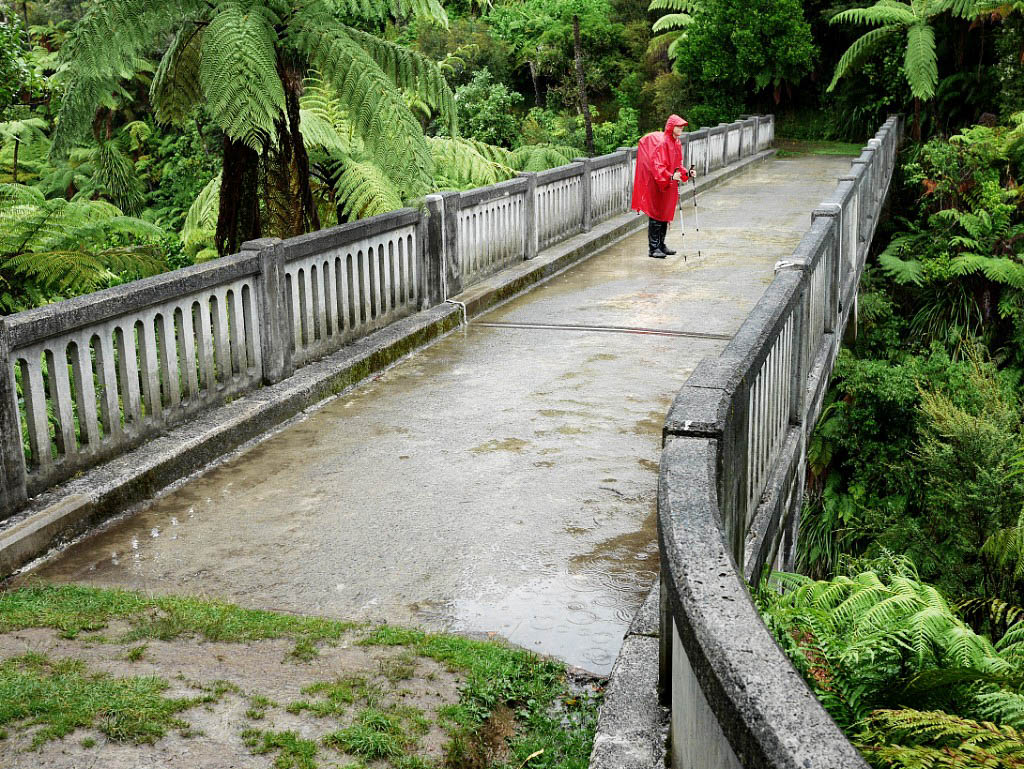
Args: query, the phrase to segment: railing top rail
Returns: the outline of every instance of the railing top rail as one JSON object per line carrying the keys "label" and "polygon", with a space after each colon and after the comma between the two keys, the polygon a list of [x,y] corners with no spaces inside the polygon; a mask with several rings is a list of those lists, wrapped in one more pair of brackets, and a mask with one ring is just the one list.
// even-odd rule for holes
{"label": "railing top rail", "polygon": [[[681,642],[703,692],[728,741],[745,766],[796,769],[808,767],[864,768],[867,764],[822,707],[764,625],[728,549],[719,516],[716,490],[719,442],[708,438],[670,438],[663,451],[659,484],[659,544],[668,572],[668,598]],[[753,679],[741,661],[757,661],[757,677]]]}
{"label": "railing top rail", "polygon": [[527,180],[521,176],[492,185],[477,188],[459,193],[461,208],[480,204],[517,194],[525,193],[529,185]]}
{"label": "railing top rail", "polygon": [[628,151],[619,150],[615,152],[591,158],[591,169],[595,170],[623,163],[628,159]]}
{"label": "railing top rail", "polygon": [[9,331],[12,350],[24,347],[43,340],[144,309],[178,297],[230,282],[257,273],[259,269],[257,254],[250,252],[243,252],[206,263],[187,267],[15,314],[4,318]]}
{"label": "railing top rail", "polygon": [[[790,258],[782,261],[772,282],[719,358],[702,360],[676,396],[663,427],[664,446],[659,477],[659,543],[670,617],[694,676],[733,753],[744,767],[784,769],[818,766],[864,769],[866,762],[832,720],[780,648],[761,619],[733,554],[744,551],[750,532],[744,498],[738,495],[750,455],[746,396],[787,322],[799,316],[812,273],[841,234],[836,217],[854,198],[868,168],[879,168],[884,154],[866,150],[816,213],[829,214],[816,217]],[[891,117],[880,133],[882,142],[891,142],[899,120]],[[788,441],[806,427],[789,422]],[[801,453],[787,452],[787,462]],[[780,465],[771,472],[787,470]]]}
{"label": "railing top rail", "polygon": [[416,208],[404,208],[398,210],[351,222],[287,239],[283,243],[285,259],[289,261],[325,251],[339,248],[417,222],[421,214]]}
{"label": "railing top rail", "polygon": [[831,223],[827,217],[819,217],[814,219],[811,227],[804,235],[791,256],[776,263],[776,270],[794,267],[809,270],[814,270],[825,255],[830,244]]}
{"label": "railing top rail", "polygon": [[799,273],[778,273],[724,350],[722,356],[742,360],[741,369],[745,378],[756,372],[770,353],[772,344],[791,315],[799,300],[802,277]]}
{"label": "railing top rail", "polygon": [[536,181],[538,186],[576,176],[581,176],[584,172],[584,164],[580,162],[574,162],[566,165],[538,172]]}

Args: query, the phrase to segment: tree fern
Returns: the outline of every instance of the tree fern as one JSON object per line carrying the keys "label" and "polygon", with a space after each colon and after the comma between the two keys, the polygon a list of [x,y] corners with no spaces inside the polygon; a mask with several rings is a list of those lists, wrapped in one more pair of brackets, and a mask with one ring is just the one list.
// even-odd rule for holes
{"label": "tree fern", "polygon": [[110,0],[89,5],[85,15],[76,25],[61,48],[61,67],[58,71],[64,90],[54,138],[54,152],[65,152],[84,136],[96,110],[118,79],[131,76],[137,69],[143,54],[181,19],[193,14],[199,15],[204,5],[200,0],[162,0],[158,3],[147,0]]}
{"label": "tree fern", "polygon": [[938,80],[934,30],[932,24],[935,17],[948,11],[952,5],[952,0],[910,0],[903,2],[896,0],[879,0],[874,5],[863,8],[852,8],[839,12],[831,18],[830,23],[878,26],[855,41],[840,59],[828,89],[833,90],[839,80],[859,67],[867,57],[884,50],[883,45],[894,33],[903,32],[905,36],[903,73],[915,99],[915,136],[919,136],[918,114],[920,102],[934,97]]}
{"label": "tree fern", "polygon": [[683,31],[693,23],[693,15],[699,10],[699,3],[694,0],[651,0],[648,6],[648,12],[663,11],[668,11],[656,20],[652,26],[652,30],[656,35],[648,45],[648,52],[655,52],[667,46],[666,53],[670,59],[674,59],[677,46],[683,38]]}
{"label": "tree fern", "polygon": [[[141,220],[123,216],[113,205],[100,201],[68,201],[61,199],[46,200],[38,190],[21,185],[0,184],[0,283],[6,288],[21,282],[33,284],[38,290],[51,295],[76,294],[93,290],[118,273],[128,270],[137,275],[151,274],[162,269],[162,259],[155,243],[166,234],[160,228]],[[19,309],[9,300],[1,303],[5,311]],[[23,292],[2,291],[11,297]]]}

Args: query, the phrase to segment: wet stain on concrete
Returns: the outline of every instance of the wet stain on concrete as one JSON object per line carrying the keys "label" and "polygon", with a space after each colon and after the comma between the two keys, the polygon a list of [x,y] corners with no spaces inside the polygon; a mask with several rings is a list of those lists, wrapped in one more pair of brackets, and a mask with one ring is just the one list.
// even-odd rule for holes
{"label": "wet stain on concrete", "polygon": [[495,439],[469,449],[472,453],[479,454],[490,452],[504,451],[517,453],[521,453],[531,442],[516,438],[507,438],[503,440]]}
{"label": "wet stain on concrete", "polygon": [[645,469],[655,473],[659,472],[659,463],[645,458],[641,458],[637,460],[639,465]]}

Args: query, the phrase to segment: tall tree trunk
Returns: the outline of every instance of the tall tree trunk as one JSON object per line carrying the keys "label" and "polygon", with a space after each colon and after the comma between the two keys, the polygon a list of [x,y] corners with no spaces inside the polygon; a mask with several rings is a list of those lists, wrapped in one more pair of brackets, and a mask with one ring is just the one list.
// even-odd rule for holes
{"label": "tall tree trunk", "polygon": [[528,63],[531,78],[535,94],[535,106],[543,107],[541,95],[538,82],[538,78],[535,64],[531,59]]}
{"label": "tall tree trunk", "polygon": [[914,120],[912,129],[912,133],[914,140],[919,142],[921,138],[920,111],[921,103],[920,98],[916,97],[914,99]]}
{"label": "tall tree trunk", "polygon": [[594,146],[593,131],[586,92],[582,58],[582,51],[579,21],[578,15],[573,15],[573,25],[575,56],[575,62],[579,95],[586,133],[586,147],[588,156],[594,156]]}
{"label": "tall tree trunk", "polygon": [[302,74],[285,60],[279,60],[278,70],[285,93],[285,112],[275,123],[278,143],[267,154],[265,172],[267,195],[265,202],[265,228],[269,234],[286,238],[319,229],[319,218],[313,199],[310,181],[309,161],[300,130],[299,99],[302,87]]}
{"label": "tall tree trunk", "polygon": [[237,142],[225,137],[223,148],[223,166],[218,218],[215,240],[218,253],[222,255],[237,252],[244,241],[262,237],[259,201],[259,155],[251,148],[241,142]]}
{"label": "tall tree trunk", "polygon": [[300,130],[300,108],[299,99],[302,86],[302,73],[295,72],[290,74],[286,81],[286,101],[292,151],[292,164],[299,193],[303,231],[308,232],[320,229],[318,211],[313,198],[310,179],[309,159]]}

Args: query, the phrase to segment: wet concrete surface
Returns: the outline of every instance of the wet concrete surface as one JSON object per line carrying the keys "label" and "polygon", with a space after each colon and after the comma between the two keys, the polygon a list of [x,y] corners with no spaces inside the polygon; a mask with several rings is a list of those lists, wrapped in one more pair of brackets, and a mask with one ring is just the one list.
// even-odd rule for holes
{"label": "wet concrete surface", "polygon": [[36,568],[27,578],[219,597],[242,605],[455,631],[487,632],[601,674],[610,669],[628,624],[658,570],[654,512],[661,426],[672,397],[701,358],[719,354],[725,339],[607,332],[543,326],[631,327],[723,336],[733,334],[771,279],[774,261],[791,253],[810,220],[810,212],[849,167],[849,158],[807,157],[771,161],[699,196],[700,233],[694,231],[692,200],[684,197],[685,239],[674,221],[668,242],[681,253],[662,261],[646,258],[646,232],[628,238],[526,295],[477,319],[496,326],[473,323],[329,403],[286,429],[154,501],[147,509],[105,527]]}

